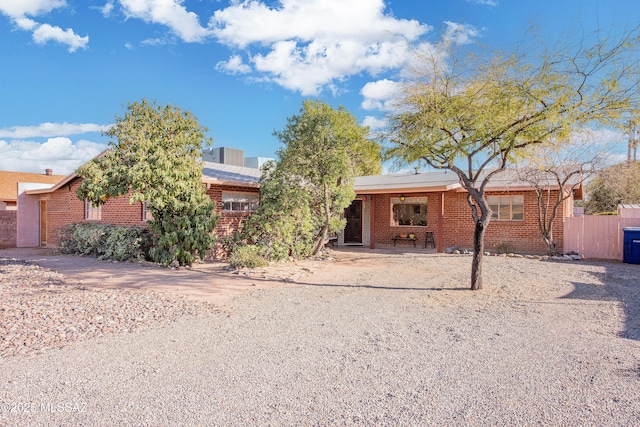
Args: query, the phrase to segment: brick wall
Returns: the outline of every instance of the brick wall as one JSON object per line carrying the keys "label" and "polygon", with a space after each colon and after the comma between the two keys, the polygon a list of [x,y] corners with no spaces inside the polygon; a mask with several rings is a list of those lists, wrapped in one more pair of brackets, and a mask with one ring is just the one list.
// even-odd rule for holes
{"label": "brick wall", "polygon": [[17,226],[17,211],[13,210],[0,210],[0,248],[11,248],[16,246]]}
{"label": "brick wall", "polygon": [[[127,226],[145,226],[146,224],[142,219],[142,203],[130,204],[127,196],[108,200],[101,208],[101,219],[97,221],[89,221],[84,219],[84,202],[76,197],[76,191],[80,184],[80,179],[76,179],[71,183],[44,197],[47,201],[47,216],[48,220],[47,239],[48,246],[55,246],[58,242],[56,236],[57,230],[64,225],[75,222],[96,222]],[[216,257],[221,257],[225,255],[220,244],[221,238],[229,234],[234,230],[239,229],[250,214],[238,212],[222,212],[222,191],[228,191],[250,193],[258,193],[258,189],[233,186],[211,186],[207,191],[208,196],[216,203],[216,212],[221,216],[214,232],[218,237],[218,241],[211,254]]]}
{"label": "brick wall", "polygon": [[210,254],[215,258],[223,258],[227,255],[221,244],[223,238],[229,235],[235,230],[240,230],[243,224],[250,215],[250,213],[244,212],[230,212],[222,210],[222,192],[237,192],[258,194],[259,188],[251,188],[235,186],[212,186],[207,190],[207,194],[216,204],[215,210],[220,216],[219,221],[214,232],[217,237],[217,241]]}
{"label": "brick wall", "polygon": [[76,191],[80,184],[80,179],[76,179],[69,184],[41,198],[47,200],[47,246],[55,246],[58,244],[57,233],[59,228],[71,223],[78,222],[98,222],[102,223],[126,226],[145,226],[146,224],[142,219],[142,203],[137,202],[133,204],[129,203],[128,196],[108,200],[101,208],[101,220],[84,220],[84,213],[85,205],[83,200],[79,200],[76,195]]}
{"label": "brick wall", "polygon": [[412,193],[406,197],[427,197],[427,226],[391,226],[391,220],[392,210],[391,199],[400,197],[400,193],[394,193],[392,194],[377,194],[372,196],[374,211],[374,238],[376,244],[392,244],[392,237],[403,234],[415,233],[418,238],[417,244],[423,245],[426,231],[437,232],[438,207],[438,199],[439,193]]}
{"label": "brick wall", "polygon": [[[541,238],[538,223],[538,216],[537,199],[535,193],[531,191],[523,192],[487,192],[487,195],[524,195],[524,219],[520,221],[491,221],[485,233],[485,251],[494,252],[496,244],[507,243],[512,246],[515,252],[539,254],[546,253],[546,248]],[[445,214],[444,233],[444,247],[457,246],[472,249],[473,245],[474,222],[471,215],[471,211],[466,199],[467,193],[450,192],[445,194],[444,210]],[[563,217],[565,213],[562,205],[558,211],[558,216],[554,222],[554,234],[558,251],[563,251]],[[552,199],[557,196],[557,192],[551,192]]]}
{"label": "brick wall", "polygon": [[[537,200],[534,192],[487,192],[487,195],[524,195],[524,221],[491,221],[485,233],[485,251],[495,251],[495,245],[501,243],[509,243],[518,253],[547,253],[539,233],[538,222]],[[441,193],[412,193],[409,197],[427,197],[428,202],[427,221],[427,227],[413,226],[391,226],[391,198],[400,197],[396,194],[380,194],[371,196],[374,204],[374,221],[375,243],[382,244],[392,244],[391,238],[402,233],[414,233],[419,237],[418,244],[423,244],[425,231],[435,232],[437,240],[438,224],[438,200]],[[456,246],[472,249],[473,245],[474,222],[471,215],[471,211],[466,199],[467,193],[451,191],[444,194],[444,205],[443,242],[444,247]],[[567,202],[558,210],[558,216],[554,222],[554,234],[559,251],[563,251],[563,218],[566,214]],[[551,197],[555,198],[557,193],[552,192]]]}

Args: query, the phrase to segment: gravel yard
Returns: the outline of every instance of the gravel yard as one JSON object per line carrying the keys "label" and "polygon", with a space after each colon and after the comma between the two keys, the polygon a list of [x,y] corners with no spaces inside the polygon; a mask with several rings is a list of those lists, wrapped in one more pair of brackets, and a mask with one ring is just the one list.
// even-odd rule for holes
{"label": "gravel yard", "polygon": [[[223,308],[182,296],[145,290],[95,289],[54,272],[13,260],[2,261],[0,329],[3,340],[0,349],[0,425],[466,425],[640,425],[640,266],[590,261],[557,262],[495,257],[484,258],[485,291],[468,292],[470,256],[359,250],[334,252],[335,259],[308,261],[235,275],[249,284]],[[269,277],[284,277],[283,268],[296,280],[281,281],[281,286],[260,286]]]}

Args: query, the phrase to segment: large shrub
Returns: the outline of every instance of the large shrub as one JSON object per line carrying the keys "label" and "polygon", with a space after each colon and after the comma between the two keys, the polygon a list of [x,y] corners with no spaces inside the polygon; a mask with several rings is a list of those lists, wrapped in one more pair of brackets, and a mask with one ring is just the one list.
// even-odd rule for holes
{"label": "large shrub", "polygon": [[149,259],[149,251],[152,245],[152,236],[147,228],[118,226],[98,223],[74,223],[61,228],[58,233],[59,249],[64,253],[96,256],[100,259],[108,259],[120,261],[128,261]]}

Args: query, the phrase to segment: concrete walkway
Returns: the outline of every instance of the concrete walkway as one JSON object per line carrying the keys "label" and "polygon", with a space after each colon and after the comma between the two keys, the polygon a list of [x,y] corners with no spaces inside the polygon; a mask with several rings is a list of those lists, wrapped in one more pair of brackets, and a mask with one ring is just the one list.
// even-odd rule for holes
{"label": "concrete walkway", "polygon": [[84,286],[98,288],[114,288],[118,287],[155,290],[153,291],[175,293],[209,301],[223,306],[229,299],[247,290],[263,287],[283,286],[288,281],[286,275],[271,274],[267,275],[257,271],[251,274],[228,270],[226,263],[209,261],[196,263],[190,268],[169,269],[150,263],[101,261],[93,257],[58,254],[51,249],[41,248],[13,248],[9,249],[0,249],[0,258],[16,258],[34,262],[40,266],[63,274],[70,283],[79,283]]}

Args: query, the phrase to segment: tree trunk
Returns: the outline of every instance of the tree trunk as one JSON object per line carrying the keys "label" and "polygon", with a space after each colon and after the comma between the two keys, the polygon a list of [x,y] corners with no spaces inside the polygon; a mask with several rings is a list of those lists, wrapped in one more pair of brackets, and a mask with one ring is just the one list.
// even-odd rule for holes
{"label": "tree trunk", "polygon": [[557,255],[556,244],[553,240],[552,233],[551,231],[543,231],[542,234],[542,238],[544,243],[547,248],[547,251],[548,255],[553,256]]}
{"label": "tree trunk", "polygon": [[471,274],[471,290],[479,290],[483,288],[482,273],[482,265],[484,253],[484,245],[485,221],[480,220],[475,222],[474,237],[474,244],[472,265]]}
{"label": "tree trunk", "polygon": [[329,187],[327,183],[324,183],[324,200],[325,222],[323,226],[318,234],[316,244],[314,250],[313,255],[316,256],[320,253],[324,246],[327,239],[327,235],[331,220],[330,205],[330,200]]}

